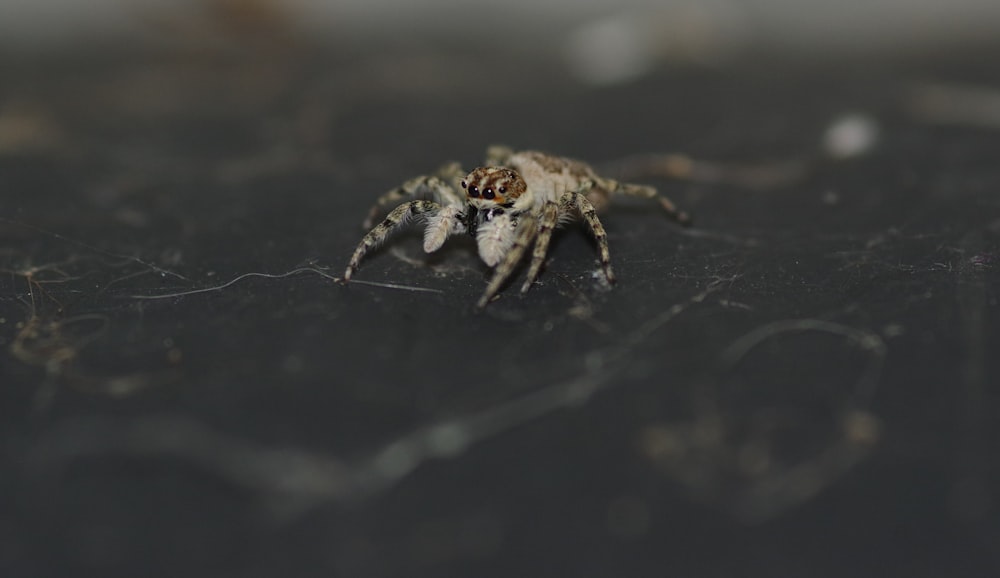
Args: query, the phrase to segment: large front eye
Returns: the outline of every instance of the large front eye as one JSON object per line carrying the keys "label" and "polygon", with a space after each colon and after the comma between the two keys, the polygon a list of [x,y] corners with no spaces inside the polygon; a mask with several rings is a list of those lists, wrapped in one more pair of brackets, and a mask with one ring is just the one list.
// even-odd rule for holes
{"label": "large front eye", "polygon": [[474,185],[469,185],[468,190],[468,192],[469,196],[474,197],[478,197],[479,193],[478,188]]}
{"label": "large front eye", "polygon": [[483,198],[489,200],[493,199],[495,196],[495,194],[492,188],[486,188],[483,192]]}

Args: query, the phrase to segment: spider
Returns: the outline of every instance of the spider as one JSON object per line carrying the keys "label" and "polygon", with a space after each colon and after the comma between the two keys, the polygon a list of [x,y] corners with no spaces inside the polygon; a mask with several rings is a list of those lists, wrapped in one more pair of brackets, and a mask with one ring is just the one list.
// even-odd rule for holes
{"label": "spider", "polygon": [[[597,211],[608,204],[612,195],[625,195],[657,200],[672,218],[683,225],[690,222],[689,216],[652,187],[618,182],[598,175],[591,166],[581,161],[534,151],[515,151],[501,145],[487,149],[486,164],[465,174],[458,163],[448,163],[433,174],[414,178],[381,196],[369,212],[363,226],[369,230],[355,250],[343,276],[343,282],[349,281],[366,254],[412,218],[421,218],[425,224],[423,250],[429,253],[438,250],[449,236],[466,232],[476,240],[479,257],[495,271],[476,307],[483,308],[495,297],[533,244],[530,266],[520,292],[527,293],[543,266],[554,227],[581,217],[597,242],[602,270],[609,284],[615,282],[605,230],[597,216]],[[380,222],[372,227],[376,218],[386,206],[406,199]]]}

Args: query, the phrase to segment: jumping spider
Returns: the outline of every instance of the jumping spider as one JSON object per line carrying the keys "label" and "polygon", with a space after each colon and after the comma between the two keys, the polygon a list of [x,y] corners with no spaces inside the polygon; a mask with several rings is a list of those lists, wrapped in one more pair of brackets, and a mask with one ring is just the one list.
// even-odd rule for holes
{"label": "jumping spider", "polygon": [[[494,146],[487,150],[486,166],[476,168],[466,175],[457,163],[449,163],[432,175],[416,177],[381,196],[369,212],[363,227],[370,229],[356,249],[344,273],[343,281],[348,282],[366,254],[412,217],[421,217],[426,224],[423,249],[429,253],[439,249],[451,234],[467,233],[476,239],[480,258],[495,271],[477,306],[484,307],[499,291],[534,242],[531,264],[520,292],[526,293],[538,275],[545,259],[554,227],[582,217],[597,242],[604,275],[610,284],[615,282],[605,231],[596,213],[609,203],[611,195],[619,194],[657,200],[671,217],[682,224],[689,223],[689,217],[652,187],[623,183],[597,175],[593,168],[580,161],[533,151],[514,151],[506,147]],[[386,205],[412,199],[397,206],[378,224],[372,228],[375,219]]]}

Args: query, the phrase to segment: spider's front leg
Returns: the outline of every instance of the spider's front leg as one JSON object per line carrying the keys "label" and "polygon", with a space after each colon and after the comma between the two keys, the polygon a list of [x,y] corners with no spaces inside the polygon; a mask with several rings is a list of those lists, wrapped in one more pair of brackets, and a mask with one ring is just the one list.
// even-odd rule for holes
{"label": "spider's front leg", "polygon": [[427,196],[433,201],[446,206],[460,205],[464,203],[464,196],[457,193],[455,188],[465,173],[456,161],[443,166],[431,175],[422,175],[409,180],[398,187],[387,192],[379,197],[368,213],[363,225],[364,229],[370,229],[374,224],[377,217],[387,206],[399,203],[406,199],[412,199],[422,196]]}
{"label": "spider's front leg", "polygon": [[538,276],[547,254],[553,230],[558,223],[560,208],[557,203],[549,201],[543,206],[538,228],[538,232],[533,251],[531,264],[526,278],[521,288],[521,294],[527,293],[533,283]]}
{"label": "spider's front leg", "polygon": [[344,273],[343,281],[349,281],[353,274],[358,268],[365,255],[380,244],[392,233],[407,222],[410,218],[429,213],[433,215],[442,212],[442,206],[434,201],[414,200],[403,204],[397,207],[388,214],[385,219],[368,232],[357,247]]}

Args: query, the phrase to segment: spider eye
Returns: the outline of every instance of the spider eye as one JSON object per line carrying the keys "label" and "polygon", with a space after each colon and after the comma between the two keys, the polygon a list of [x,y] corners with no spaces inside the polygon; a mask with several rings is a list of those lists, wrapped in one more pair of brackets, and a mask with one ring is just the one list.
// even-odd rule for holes
{"label": "spider eye", "polygon": [[465,189],[467,186],[467,184],[464,180],[460,182],[461,188]]}
{"label": "spider eye", "polygon": [[501,185],[498,189],[498,191],[501,195],[506,193],[506,188],[502,186]]}
{"label": "spider eye", "polygon": [[474,197],[478,197],[479,193],[478,188],[474,185],[469,185],[468,188],[468,192],[470,196]]}
{"label": "spider eye", "polygon": [[496,196],[492,188],[488,188],[483,191],[482,197],[486,199],[492,199]]}

